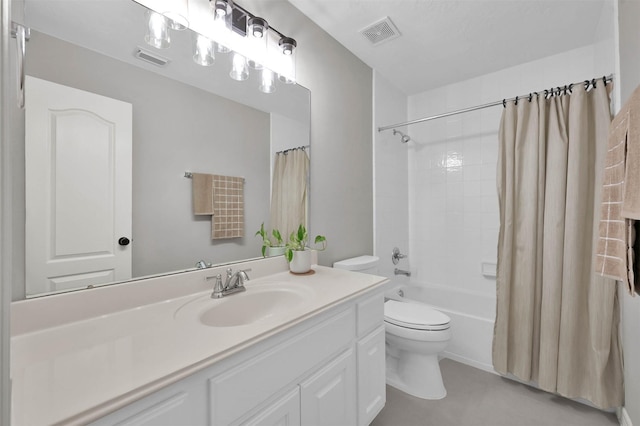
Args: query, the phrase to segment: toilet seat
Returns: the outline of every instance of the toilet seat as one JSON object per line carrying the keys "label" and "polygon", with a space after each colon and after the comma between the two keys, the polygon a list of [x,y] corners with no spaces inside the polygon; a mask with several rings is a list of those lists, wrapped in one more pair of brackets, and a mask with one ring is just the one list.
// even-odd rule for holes
{"label": "toilet seat", "polygon": [[446,330],[450,328],[450,318],[443,313],[423,304],[417,303],[409,303],[389,300],[384,303],[384,309],[385,321],[394,325],[411,329],[420,330],[427,330],[431,331]]}

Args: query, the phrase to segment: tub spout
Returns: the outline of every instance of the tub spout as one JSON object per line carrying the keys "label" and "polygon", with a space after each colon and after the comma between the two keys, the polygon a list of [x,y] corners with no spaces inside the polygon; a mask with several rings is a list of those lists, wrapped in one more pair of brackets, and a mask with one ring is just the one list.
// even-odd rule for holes
{"label": "tub spout", "polygon": [[394,270],[394,274],[397,275],[404,275],[408,277],[412,276],[411,275],[411,272],[406,270],[398,269],[400,268],[395,268]]}

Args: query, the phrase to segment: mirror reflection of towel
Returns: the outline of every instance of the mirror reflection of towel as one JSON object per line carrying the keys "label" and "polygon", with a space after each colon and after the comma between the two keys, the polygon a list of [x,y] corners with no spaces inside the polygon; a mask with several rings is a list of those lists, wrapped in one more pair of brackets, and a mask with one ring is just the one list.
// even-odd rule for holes
{"label": "mirror reflection of towel", "polygon": [[239,238],[244,236],[244,178],[227,176],[212,175],[213,196],[212,239]]}
{"label": "mirror reflection of towel", "polygon": [[210,215],[214,214],[213,191],[213,174],[193,173],[192,178],[193,215]]}

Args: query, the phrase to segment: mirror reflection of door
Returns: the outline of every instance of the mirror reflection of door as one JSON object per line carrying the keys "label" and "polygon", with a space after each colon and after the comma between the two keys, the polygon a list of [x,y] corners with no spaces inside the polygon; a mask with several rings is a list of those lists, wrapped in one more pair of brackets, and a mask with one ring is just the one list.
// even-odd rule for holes
{"label": "mirror reflection of door", "polygon": [[132,159],[132,104],[31,77],[26,78],[26,127],[25,131],[26,203],[26,296],[80,288],[129,279],[131,275],[131,259]]}

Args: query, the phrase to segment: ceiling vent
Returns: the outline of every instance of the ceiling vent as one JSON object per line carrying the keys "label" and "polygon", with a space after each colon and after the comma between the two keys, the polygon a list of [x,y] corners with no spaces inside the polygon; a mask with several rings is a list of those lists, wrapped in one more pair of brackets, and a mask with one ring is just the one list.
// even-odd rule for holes
{"label": "ceiling vent", "polygon": [[386,41],[394,39],[401,35],[397,28],[390,19],[388,16],[378,21],[361,30],[359,32],[374,45],[378,45]]}
{"label": "ceiling vent", "polygon": [[166,66],[170,61],[170,60],[161,56],[138,47],[134,52],[134,56],[142,60],[157,66],[162,67]]}

